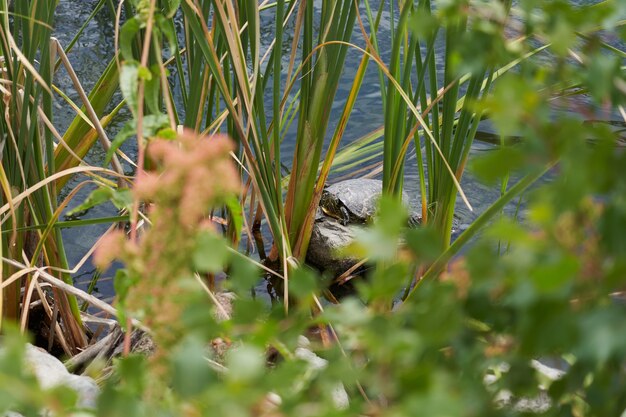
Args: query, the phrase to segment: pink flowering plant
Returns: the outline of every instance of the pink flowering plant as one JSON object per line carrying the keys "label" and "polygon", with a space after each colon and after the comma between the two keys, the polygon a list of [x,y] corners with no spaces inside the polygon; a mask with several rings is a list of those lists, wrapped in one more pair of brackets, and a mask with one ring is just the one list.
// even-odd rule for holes
{"label": "pink flowering plant", "polygon": [[115,284],[119,306],[124,314],[139,320],[153,332],[153,336],[159,350],[169,350],[181,336],[180,317],[191,292],[196,292],[200,289],[193,279],[195,271],[214,273],[222,270],[226,255],[227,242],[217,232],[210,215],[213,209],[233,202],[240,189],[240,179],[229,154],[233,148],[231,141],[224,136],[204,137],[185,130],[175,141],[156,139],[148,145],[148,154],[158,166],[156,170],[139,174],[133,188],[133,195],[145,206],[150,225],[141,231],[136,241],[127,239],[123,230],[115,230],[103,238],[94,255],[94,264],[103,269],[107,268],[113,260],[118,259],[125,263],[126,268],[117,272]]}

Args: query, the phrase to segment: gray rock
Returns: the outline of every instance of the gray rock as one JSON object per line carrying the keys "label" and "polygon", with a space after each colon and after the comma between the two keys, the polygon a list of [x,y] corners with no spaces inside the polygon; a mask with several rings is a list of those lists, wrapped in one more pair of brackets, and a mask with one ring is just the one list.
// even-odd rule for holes
{"label": "gray rock", "polygon": [[312,229],[312,233],[306,258],[306,262],[324,271],[334,274],[340,274],[349,269],[357,263],[359,259],[341,256],[338,252],[352,242],[354,238],[354,225],[344,225],[332,218],[328,217],[322,217],[317,219]]}
{"label": "gray rock", "polygon": [[62,362],[47,352],[30,344],[26,344],[25,360],[26,364],[36,377],[41,387],[47,389],[62,385],[73,389],[78,395],[77,406],[83,408],[96,408],[96,400],[100,391],[99,387],[93,379],[89,377],[70,374],[65,367]]}

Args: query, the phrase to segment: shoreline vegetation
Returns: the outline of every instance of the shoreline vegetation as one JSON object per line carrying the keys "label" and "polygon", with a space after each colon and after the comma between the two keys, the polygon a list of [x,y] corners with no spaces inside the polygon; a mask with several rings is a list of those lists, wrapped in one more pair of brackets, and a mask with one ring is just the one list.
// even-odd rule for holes
{"label": "shoreline vegetation", "polygon": [[[6,415],[189,416],[491,416],[542,415],[605,416],[626,414],[626,303],[626,50],[626,9],[620,1],[336,0],[251,1],[247,0],[92,0],[93,12],[66,45],[55,39],[57,1],[0,1],[0,157],[1,232],[0,307],[0,412]],[[73,50],[95,17],[112,22],[115,52],[90,92],[83,89],[84,75],[73,70]],[[344,137],[370,71],[375,71],[383,125],[349,144]],[[91,228],[104,223],[108,228],[77,265],[69,264],[62,228]],[[457,232],[456,207],[474,211],[463,177],[467,171],[500,194]],[[320,272],[306,263],[324,225],[331,224],[341,242]],[[74,284],[75,273],[91,263],[96,269],[87,290]],[[115,295],[111,303],[94,296],[99,282],[112,279]],[[381,179],[355,191],[338,177]],[[105,204],[116,208],[110,216],[88,220],[84,214]],[[264,278],[276,294],[269,301],[254,291]],[[66,130],[60,132],[60,108],[74,115]],[[72,83],[68,91],[55,84],[62,72]],[[93,149],[103,149],[104,161],[93,162]],[[478,139],[485,145],[486,152],[475,152]]]}

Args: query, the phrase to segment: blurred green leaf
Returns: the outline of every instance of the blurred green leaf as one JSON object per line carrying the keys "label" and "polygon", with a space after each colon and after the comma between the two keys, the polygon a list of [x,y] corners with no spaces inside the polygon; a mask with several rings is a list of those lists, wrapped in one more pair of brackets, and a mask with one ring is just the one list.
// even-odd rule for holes
{"label": "blurred green leaf", "polygon": [[531,273],[531,277],[537,289],[543,292],[552,292],[560,290],[566,285],[572,282],[580,268],[576,258],[571,256],[564,256],[553,259],[544,259],[539,262],[537,262]]}
{"label": "blurred green leaf", "polygon": [[242,259],[238,259],[230,264],[229,274],[231,278],[225,282],[227,288],[232,289],[236,294],[241,295],[248,294],[253,287],[258,283],[261,275],[259,268],[249,261],[245,261]]}
{"label": "blurred green leaf", "polygon": [[133,51],[133,43],[137,40],[136,36],[141,28],[139,20],[135,17],[131,17],[125,22],[120,29],[120,51],[123,59],[129,62],[135,59]]}
{"label": "blurred green leaf", "polygon": [[227,376],[229,380],[236,382],[251,382],[262,375],[265,364],[265,354],[259,349],[252,346],[241,346],[234,348],[228,353],[227,364],[229,371]]}
{"label": "blurred green leaf", "polygon": [[188,337],[183,340],[171,354],[172,382],[172,388],[182,399],[188,399],[198,395],[204,391],[215,378],[215,371],[210,369],[207,362],[202,353],[206,347],[202,340],[192,337]]}
{"label": "blurred green leaf", "polygon": [[289,286],[290,293],[291,291],[297,300],[310,300],[312,295],[318,293],[319,289],[320,278],[314,271],[307,268],[297,268],[290,277]]}
{"label": "blurred green leaf", "polygon": [[132,197],[130,189],[122,189],[118,190],[105,187],[100,187],[92,192],[81,204],[69,211],[68,211],[66,215],[71,216],[101,204],[105,202],[110,201],[114,204],[117,209],[129,209],[132,204]]}
{"label": "blurred green leaf", "polygon": [[620,94],[615,91],[615,86],[620,80],[624,85],[626,78],[621,67],[623,61],[619,57],[602,53],[595,53],[589,61],[589,67],[586,76],[586,81],[591,95],[598,104],[603,104],[610,100],[618,104],[624,103],[623,92]]}
{"label": "blurred green leaf", "polygon": [[104,165],[109,164],[112,158],[115,153],[127,139],[136,134],[136,127],[134,121],[133,122],[129,122],[124,125],[117,134],[112,142],[110,147],[105,157]]}
{"label": "blurred green leaf", "polygon": [[405,237],[408,248],[409,247],[420,263],[428,263],[433,261],[440,255],[441,241],[441,237],[439,233],[430,226],[423,226],[413,229],[407,229],[405,233]]}
{"label": "blurred green leaf", "polygon": [[133,115],[137,115],[138,111],[138,101],[137,94],[138,88],[139,64],[135,61],[128,61],[123,64],[120,73],[120,89]]}
{"label": "blurred green leaf", "polygon": [[527,156],[523,150],[513,147],[503,147],[486,152],[474,160],[471,165],[472,171],[482,180],[487,184],[492,186],[513,172],[524,166]]}
{"label": "blurred green leaf", "polygon": [[202,272],[206,272],[217,273],[222,271],[228,260],[229,255],[226,241],[219,235],[211,231],[202,231],[197,235],[193,257],[194,268]]}
{"label": "blurred green leaf", "polygon": [[427,8],[419,7],[412,13],[409,21],[408,26],[415,34],[416,36],[423,37],[427,37],[432,36],[439,27],[436,19]]}

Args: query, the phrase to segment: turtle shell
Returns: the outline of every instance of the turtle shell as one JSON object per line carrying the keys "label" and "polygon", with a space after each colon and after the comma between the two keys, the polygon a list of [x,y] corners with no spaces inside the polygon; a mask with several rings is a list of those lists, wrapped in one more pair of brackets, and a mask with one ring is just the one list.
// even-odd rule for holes
{"label": "turtle shell", "polygon": [[[343,224],[365,223],[370,221],[376,214],[378,199],[382,193],[382,181],[373,179],[360,178],[345,180],[328,186],[323,192],[320,202],[320,208],[324,215],[337,219]],[[409,220],[411,227],[417,226],[421,221],[421,210],[417,210],[410,213]],[[409,195],[403,192],[402,197],[403,202],[408,209],[411,205]]]}
{"label": "turtle shell", "polygon": [[[322,209],[326,215],[342,220],[347,220],[348,223],[363,223],[368,221],[375,215],[377,207],[377,200],[382,192],[382,181],[371,179],[349,179],[331,185],[324,190],[320,203]],[[349,219],[345,219],[342,208],[346,211]]]}

